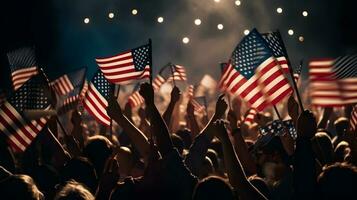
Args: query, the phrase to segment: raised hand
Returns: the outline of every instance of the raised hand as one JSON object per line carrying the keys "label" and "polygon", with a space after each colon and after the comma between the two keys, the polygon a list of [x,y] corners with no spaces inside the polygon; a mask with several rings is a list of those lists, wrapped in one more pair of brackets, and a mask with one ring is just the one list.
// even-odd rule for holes
{"label": "raised hand", "polygon": [[187,114],[190,114],[194,113],[194,107],[191,101],[188,101],[187,108],[186,107]]}
{"label": "raised hand", "polygon": [[77,125],[81,124],[82,121],[81,114],[78,110],[74,110],[72,113],[71,122],[73,125]]}
{"label": "raised hand", "polygon": [[174,86],[173,90],[172,88],[171,97],[171,102],[175,103],[180,99],[181,93],[178,87],[176,86]]}
{"label": "raised hand", "polygon": [[220,120],[216,120],[213,124],[213,128],[215,129],[215,135],[219,140],[223,140],[228,138],[228,135],[224,120],[218,119]]}
{"label": "raised hand", "polygon": [[215,114],[217,118],[221,118],[224,114],[226,111],[228,106],[224,98],[224,94],[221,94],[218,99],[216,103],[216,107]]}
{"label": "raised hand", "polygon": [[233,110],[229,110],[227,118],[230,124],[231,129],[234,130],[238,128],[237,125],[238,120],[236,114]]}
{"label": "raised hand", "polygon": [[108,101],[107,114],[112,118],[119,116],[122,116],[122,111],[117,101],[116,97],[112,96],[113,97],[110,97]]}
{"label": "raised hand", "polygon": [[315,117],[311,111],[307,110],[305,110],[305,111],[301,113],[298,119],[297,124],[297,130],[298,138],[301,138],[310,139],[313,137],[317,130],[317,125]]}
{"label": "raised hand", "polygon": [[115,155],[113,155],[107,159],[105,166],[101,177],[98,188],[97,197],[96,199],[108,199],[112,190],[116,185],[120,177],[118,167],[119,169],[119,165],[118,162],[115,158]]}
{"label": "raised hand", "polygon": [[293,96],[290,96],[288,100],[288,113],[289,115],[293,120],[295,124],[299,115],[299,106],[297,102],[295,100]]}
{"label": "raised hand", "polygon": [[154,103],[154,91],[152,86],[148,83],[145,83],[141,84],[139,92],[141,96],[145,99],[146,104]]}

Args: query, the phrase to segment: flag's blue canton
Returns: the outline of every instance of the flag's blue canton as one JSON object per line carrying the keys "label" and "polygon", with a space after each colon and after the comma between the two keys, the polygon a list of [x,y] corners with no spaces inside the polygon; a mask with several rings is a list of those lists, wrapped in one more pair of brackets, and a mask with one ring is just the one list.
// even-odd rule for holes
{"label": "flag's blue canton", "polygon": [[79,87],[81,88],[84,82],[85,72],[86,74],[86,68],[83,68],[79,70],[74,72],[67,75],[72,84],[74,88]]}
{"label": "flag's blue canton", "polygon": [[35,51],[33,48],[25,47],[26,48],[21,48],[14,51],[10,52],[7,54],[9,63],[10,64],[11,72],[13,72],[19,69],[30,67],[37,66],[37,64],[35,55]]}
{"label": "flag's blue canton", "polygon": [[98,71],[94,76],[92,80],[92,84],[93,83],[95,87],[102,96],[106,99],[108,99],[108,98],[113,91],[113,84],[109,83],[100,70],[98,70]]}
{"label": "flag's blue canton", "polygon": [[296,74],[300,75],[302,71],[302,65],[298,65],[295,71],[295,75]]}
{"label": "flag's blue canton", "polygon": [[286,126],[291,137],[295,140],[297,137],[297,132],[294,125],[292,120],[287,120],[283,121],[283,122],[285,126],[285,128]]}
{"label": "flag's blue canton", "polygon": [[281,40],[278,36],[276,32],[272,32],[268,33],[262,34],[262,36],[268,44],[268,46],[272,51],[275,58],[279,57],[286,56],[283,49],[283,44]]}
{"label": "flag's blue canton", "polygon": [[47,108],[50,104],[50,100],[51,96],[49,89],[46,82],[45,81],[39,74],[28,81],[11,96],[8,100],[11,105],[19,112],[22,112],[23,110],[30,109],[43,109]]}
{"label": "flag's blue canton", "polygon": [[232,58],[231,61],[233,66],[235,66],[235,69],[239,71],[241,75],[243,75],[246,79],[250,79],[255,73],[255,69],[263,62],[273,55],[272,54],[266,43],[257,30],[253,29],[250,34],[243,38],[243,39],[238,45],[232,54]]}
{"label": "flag's blue canton", "polygon": [[149,45],[145,45],[145,46],[140,47],[132,50],[134,66],[136,71],[142,71],[144,70],[146,65],[150,65],[150,54],[149,56],[150,51],[150,47]]}
{"label": "flag's blue canton", "polygon": [[283,135],[284,133],[284,128],[287,128],[287,130],[290,135],[293,139],[296,139],[297,135],[297,133],[293,123],[292,120],[286,120],[282,122],[279,120],[274,120],[274,121],[264,127],[263,127],[259,129],[261,134],[264,135],[278,135],[276,136]]}
{"label": "flag's blue canton", "polygon": [[357,55],[349,55],[345,56],[341,56],[334,60],[333,67],[334,74],[333,76],[337,79],[341,79],[348,78],[357,77]]}

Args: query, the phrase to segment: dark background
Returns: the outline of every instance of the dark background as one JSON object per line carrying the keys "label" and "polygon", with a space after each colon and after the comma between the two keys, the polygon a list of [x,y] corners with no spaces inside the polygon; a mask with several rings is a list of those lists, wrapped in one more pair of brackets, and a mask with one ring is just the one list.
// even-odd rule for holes
{"label": "dark background", "polygon": [[[233,49],[243,36],[243,30],[256,27],[260,32],[280,29],[294,67],[302,58],[306,61],[311,58],[318,57],[334,57],[345,54],[356,53],[357,45],[357,20],[356,8],[352,1],[340,0],[321,0],[317,1],[305,0],[241,0],[241,6],[236,7],[233,0],[220,0],[219,4],[211,0],[97,0],[2,0],[0,8],[1,31],[0,42],[1,53],[0,74],[0,89],[10,90],[10,73],[5,52],[27,45],[36,47],[39,63],[52,79],[62,74],[84,66],[88,67],[87,77],[91,77],[97,68],[94,57],[108,56],[146,43],[148,38],[153,39],[154,72],[158,71],[160,67],[170,61],[187,67],[189,82],[194,83],[200,80],[204,73],[208,73],[218,80],[219,76],[218,63],[228,59]],[[200,18],[202,22],[201,26],[195,26],[193,22],[195,18]],[[190,43],[185,45],[181,42],[184,36],[190,37]],[[157,23],[157,16],[164,16],[164,24]],[[225,28],[221,31],[217,30],[217,23],[222,23]],[[130,11],[135,7],[138,11],[138,15],[133,16]],[[116,13],[114,19],[108,19],[108,12]],[[90,24],[83,24],[84,17],[90,17]],[[287,33],[290,27],[296,33],[291,37]],[[283,14],[276,13],[277,7],[283,7]],[[301,15],[303,10],[307,10],[309,14],[306,18]],[[304,42],[299,42],[298,38],[301,34],[305,38]],[[306,66],[303,71],[306,75]]]}

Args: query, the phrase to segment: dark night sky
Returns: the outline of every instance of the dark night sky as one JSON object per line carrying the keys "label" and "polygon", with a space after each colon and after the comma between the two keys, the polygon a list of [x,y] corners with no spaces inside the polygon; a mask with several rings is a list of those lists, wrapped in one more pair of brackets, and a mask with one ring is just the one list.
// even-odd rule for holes
{"label": "dark night sky", "polygon": [[[41,67],[53,78],[77,68],[85,66],[89,67],[88,78],[92,75],[97,67],[94,61],[94,57],[107,56],[141,45],[146,42],[149,37],[153,39],[154,73],[163,65],[170,61],[187,67],[190,82],[199,81],[203,74],[207,73],[218,79],[219,70],[218,63],[227,60],[233,49],[243,36],[243,30],[256,27],[261,33],[277,29],[281,31],[293,64],[297,64],[300,59],[308,60],[313,57],[334,57],[350,53],[356,53],[357,47],[357,16],[354,5],[350,1],[342,0],[284,0],[241,0],[241,6],[236,7],[233,0],[220,0],[219,4],[211,0],[98,0],[10,0],[2,2],[0,9],[1,35],[0,44],[1,52],[0,81],[0,88],[8,90],[10,86],[9,71],[6,55],[7,51],[26,45],[32,45],[36,46]],[[195,26],[193,22],[195,18],[200,18],[202,22],[201,26]],[[182,39],[185,35],[190,38],[190,44],[183,44]],[[158,16],[164,16],[164,23],[160,24],[156,21]],[[140,12],[135,17],[130,13],[134,7]],[[307,10],[310,14],[305,19],[301,14],[303,10]],[[287,33],[289,28],[294,29],[295,34],[291,37]],[[108,12],[116,13],[114,19],[108,19]],[[221,32],[216,28],[220,22],[225,26]],[[83,24],[84,17],[90,17],[90,24]],[[276,13],[277,7],[283,7],[283,14]],[[301,34],[306,40],[302,43],[297,40]]]}

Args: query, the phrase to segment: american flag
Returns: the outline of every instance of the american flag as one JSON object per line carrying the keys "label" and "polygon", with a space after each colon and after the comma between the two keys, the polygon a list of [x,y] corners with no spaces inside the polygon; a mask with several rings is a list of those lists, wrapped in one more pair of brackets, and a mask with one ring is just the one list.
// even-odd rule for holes
{"label": "american flag", "polygon": [[288,63],[287,57],[284,44],[279,32],[270,32],[268,33],[263,33],[262,36],[268,44],[269,47],[272,51],[275,58],[277,59],[278,63],[281,67],[284,73],[288,74],[290,73]]}
{"label": "american flag", "polygon": [[253,29],[246,37],[244,37],[233,52],[230,60],[229,65],[223,74],[220,81],[220,86],[221,90],[226,91],[234,95],[240,95],[243,100],[250,103],[251,107],[260,111],[264,110],[267,106],[276,104],[282,100],[293,91],[287,79],[285,78],[280,66],[274,57],[265,40],[261,36],[257,30]]}
{"label": "american flag", "polygon": [[350,123],[350,128],[353,132],[354,131],[356,130],[357,120],[357,105],[355,105],[352,110],[351,114]]}
{"label": "american flag", "polygon": [[199,96],[201,97],[195,97],[190,100],[193,106],[195,111],[201,113],[205,112],[206,110],[206,100],[204,96]]}
{"label": "american flag", "polygon": [[57,94],[61,95],[65,95],[69,93],[73,90],[78,86],[82,86],[84,79],[85,74],[87,69],[83,68],[68,74],[66,74],[58,78],[50,83],[51,87],[55,90]]}
{"label": "american flag", "polygon": [[35,51],[33,48],[25,47],[12,51],[7,54],[11,72],[13,86],[15,91],[19,88],[28,80],[33,76],[37,74],[38,74],[37,62],[36,60]]}
{"label": "american flag", "polygon": [[129,95],[128,101],[131,107],[136,107],[142,105],[144,102],[144,98],[140,95],[138,89],[139,91],[140,84],[138,84],[134,87],[133,92],[130,96]]}
{"label": "american flag", "polygon": [[47,118],[43,117],[39,119],[34,120],[28,119],[24,116],[24,112],[28,110],[38,110],[49,109],[51,104],[51,93],[47,83],[43,76],[37,75],[31,78],[20,87],[0,108],[0,132],[7,136],[9,145],[16,151],[25,151],[26,149],[36,137],[39,132],[40,132],[47,122]]}
{"label": "american flag", "polygon": [[189,85],[188,88],[188,98],[191,99],[194,97],[194,85]]}
{"label": "american flag", "polygon": [[151,66],[151,45],[147,44],[149,45],[144,45],[119,54],[117,55],[104,58],[97,58],[96,61],[104,75],[108,80],[110,82],[114,84],[128,84],[135,80],[149,78],[150,76]]}
{"label": "american flag", "polygon": [[277,136],[283,135],[285,133],[285,129],[287,129],[289,135],[294,139],[298,138],[297,137],[297,133],[292,120],[288,120],[282,121],[278,120],[274,120],[274,121],[263,127],[259,128],[261,135],[266,135],[271,134]]}
{"label": "american flag", "polygon": [[[83,68],[70,75],[69,75],[73,89],[68,93],[59,96],[58,104],[57,109],[59,113],[64,113],[76,108],[80,99],[84,97],[85,96],[80,96],[85,94],[83,94],[85,88],[86,82],[85,78],[86,68]],[[88,84],[86,85],[87,89],[88,89]]]}
{"label": "american flag", "polygon": [[187,79],[187,77],[185,67],[177,65],[173,65],[171,66],[172,72],[172,76],[168,78],[168,81],[174,81],[172,80],[179,81],[186,81]]}
{"label": "american flag", "polygon": [[348,104],[357,103],[357,74],[355,69],[357,69],[357,56],[345,56],[335,59],[315,59],[310,61],[309,65],[309,69],[310,93],[311,97],[312,105],[324,107],[341,106]]}
{"label": "american flag", "polygon": [[166,82],[168,77],[171,76],[171,70],[169,73],[165,73],[165,69],[167,71],[168,68],[172,66],[170,64],[166,64],[168,65],[163,66],[160,70],[158,74],[154,80],[152,81],[152,85],[155,91],[159,91],[162,85]]}
{"label": "american flag", "polygon": [[99,70],[98,70],[94,76],[89,84],[87,93],[83,102],[83,106],[88,112],[90,114],[99,122],[103,124],[103,125],[110,126],[110,118],[107,114],[106,109],[108,105],[107,99],[112,95],[113,95],[113,92],[114,86],[105,78],[103,73]]}
{"label": "american flag", "polygon": [[301,75],[302,69],[302,65],[299,65],[296,69],[296,70],[293,75],[293,77],[295,81],[295,83],[298,83],[299,80]]}
{"label": "american flag", "polygon": [[255,119],[258,113],[258,111],[256,109],[252,108],[251,107],[248,111],[248,112],[243,122],[244,123],[248,125],[251,125]]}
{"label": "american flag", "polygon": [[86,80],[84,80],[83,86],[81,91],[79,97],[81,100],[85,97],[86,93],[88,90],[88,81]]}

